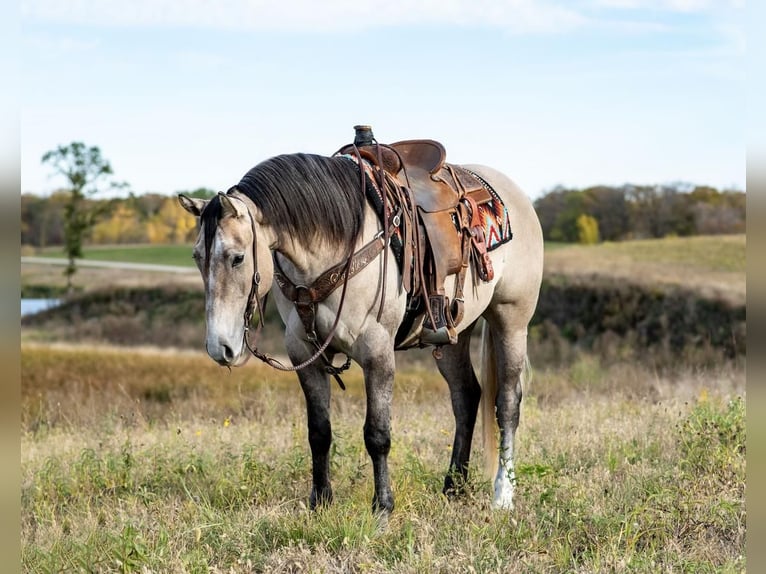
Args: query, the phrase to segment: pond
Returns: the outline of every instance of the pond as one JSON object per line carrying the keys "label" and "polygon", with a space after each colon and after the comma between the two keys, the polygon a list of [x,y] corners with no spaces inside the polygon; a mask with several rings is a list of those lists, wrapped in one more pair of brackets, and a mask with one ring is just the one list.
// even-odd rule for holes
{"label": "pond", "polygon": [[40,298],[21,298],[21,316],[30,315],[55,307],[60,304],[60,299]]}

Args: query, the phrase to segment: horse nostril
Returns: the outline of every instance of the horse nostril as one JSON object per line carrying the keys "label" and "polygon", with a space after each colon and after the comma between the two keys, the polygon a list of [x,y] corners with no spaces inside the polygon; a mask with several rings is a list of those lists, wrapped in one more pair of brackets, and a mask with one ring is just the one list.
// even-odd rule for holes
{"label": "horse nostril", "polygon": [[232,350],[228,345],[224,344],[222,345],[223,349],[223,358],[227,363],[231,363],[232,362],[234,358],[234,354]]}

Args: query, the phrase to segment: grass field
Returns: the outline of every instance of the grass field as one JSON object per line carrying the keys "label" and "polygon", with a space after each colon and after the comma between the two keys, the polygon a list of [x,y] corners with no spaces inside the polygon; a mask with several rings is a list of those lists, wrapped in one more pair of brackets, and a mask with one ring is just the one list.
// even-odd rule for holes
{"label": "grass field", "polygon": [[723,235],[715,236],[673,237],[632,241],[614,242],[607,242],[591,246],[582,246],[572,245],[560,248],[568,249],[570,254],[586,252],[595,263],[602,261],[607,264],[628,259],[637,263],[655,263],[659,265],[673,265],[679,267],[691,267],[702,270],[717,271],[745,272],[745,257],[746,237],[742,235]]}
{"label": "grass field", "polygon": [[25,572],[78,571],[125,572],[744,572],[745,489],[744,370],[726,365],[714,371],[683,371],[664,376],[633,363],[603,367],[586,355],[566,370],[538,369],[525,397],[518,436],[516,509],[513,513],[491,512],[489,483],[474,469],[466,497],[449,502],[440,493],[452,438],[453,425],[446,388],[430,368],[400,370],[396,381],[391,468],[397,508],[385,526],[371,513],[372,477],[362,438],[364,403],[360,371],[354,367],[346,378],[348,392],[333,388],[333,433],[332,470],[336,504],[313,513],[305,509],[311,478],[302,396],[294,377],[254,364],[229,372],[196,353],[128,352],[116,349],[24,345],[22,349],[22,564]]}
{"label": "grass field", "polygon": [[556,245],[554,249],[546,248],[545,275],[565,275],[570,277],[596,275],[621,279],[646,285],[666,285],[681,286],[698,290],[713,297],[722,296],[736,303],[744,304],[746,293],[746,235],[731,235],[727,236],[705,236],[602,243],[590,246],[571,245],[567,246]]}
{"label": "grass field", "polygon": [[[525,395],[517,442],[516,509],[511,513],[490,511],[491,485],[479,470],[482,446],[475,444],[471,477],[465,497],[450,502],[440,494],[454,432],[448,394],[426,351],[398,362],[390,464],[397,509],[385,525],[370,511],[373,473],[363,444],[364,399],[361,373],[355,366],[345,377],[346,393],[333,386],[333,505],[313,513],[306,508],[310,486],[310,461],[303,401],[296,377],[253,363],[231,372],[216,366],[201,352],[134,349],[54,342],[64,334],[49,325],[32,337],[22,331],[21,554],[24,572],[396,572],[745,572],[745,369],[743,361],[714,362],[714,367],[675,365],[662,371],[651,361],[603,358],[566,345],[566,360],[550,360],[565,341],[531,341],[534,375]],[[547,276],[604,276],[652,286],[682,285],[742,302],[745,294],[745,236],[655,240],[591,246],[553,245],[546,249]],[[170,274],[81,268],[74,279],[79,289],[168,286],[202,290],[199,274]],[[191,265],[190,246],[87,248],[86,258]],[[84,332],[147,332],[133,312],[128,316],[76,316]],[[64,280],[60,267],[22,264],[22,285],[63,287]],[[161,322],[164,329],[183,330],[179,322]]]}
{"label": "grass field", "polygon": [[[192,245],[137,245],[86,246],[83,251],[84,259],[95,260],[118,261],[136,263],[145,263],[194,267],[194,263],[191,256],[192,250]],[[33,255],[48,257],[56,257],[65,258],[62,247],[50,247],[37,250]]]}
{"label": "grass field", "polygon": [[[643,269],[654,268],[657,276],[665,276],[671,270],[673,275],[688,271],[718,273],[745,273],[745,235],[703,236],[600,243],[592,246],[582,246],[574,244],[550,243],[545,246],[550,271],[577,270],[582,273],[616,270],[621,271],[631,265]],[[126,246],[87,246],[84,250],[84,259],[192,266],[191,245],[130,245]],[[36,250],[35,255],[50,257],[64,257],[61,246]]]}

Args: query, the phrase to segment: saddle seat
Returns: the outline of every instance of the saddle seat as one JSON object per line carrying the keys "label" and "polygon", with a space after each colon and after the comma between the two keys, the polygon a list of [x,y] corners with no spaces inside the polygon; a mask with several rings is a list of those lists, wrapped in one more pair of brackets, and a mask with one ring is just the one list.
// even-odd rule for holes
{"label": "saddle seat", "polygon": [[470,194],[478,206],[491,200],[491,194],[478,179],[460,166],[446,163],[446,150],[440,142],[429,139],[418,139],[401,141],[386,145],[380,145],[380,159],[374,146],[367,145],[359,148],[362,157],[374,165],[381,167],[404,186],[408,184],[414,196],[416,205],[422,210],[429,213],[449,210],[455,208],[463,194]]}

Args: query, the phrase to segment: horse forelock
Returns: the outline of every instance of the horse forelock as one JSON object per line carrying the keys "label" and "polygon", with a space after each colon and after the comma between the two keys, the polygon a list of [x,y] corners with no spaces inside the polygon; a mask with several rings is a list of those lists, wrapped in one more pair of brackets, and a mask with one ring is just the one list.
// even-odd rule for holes
{"label": "horse forelock", "polygon": [[249,197],[261,212],[264,221],[272,227],[282,243],[286,236],[305,245],[315,240],[327,241],[340,246],[350,253],[361,231],[364,221],[365,199],[361,191],[358,169],[354,163],[342,157],[328,157],[310,154],[292,154],[273,157],[252,168],[235,188]]}
{"label": "horse forelock", "polygon": [[222,206],[220,198],[216,195],[208,202],[201,214],[200,219],[201,227],[204,234],[204,249],[205,255],[204,272],[206,276],[209,272],[210,262],[211,258],[210,255],[217,228],[223,212]]}

